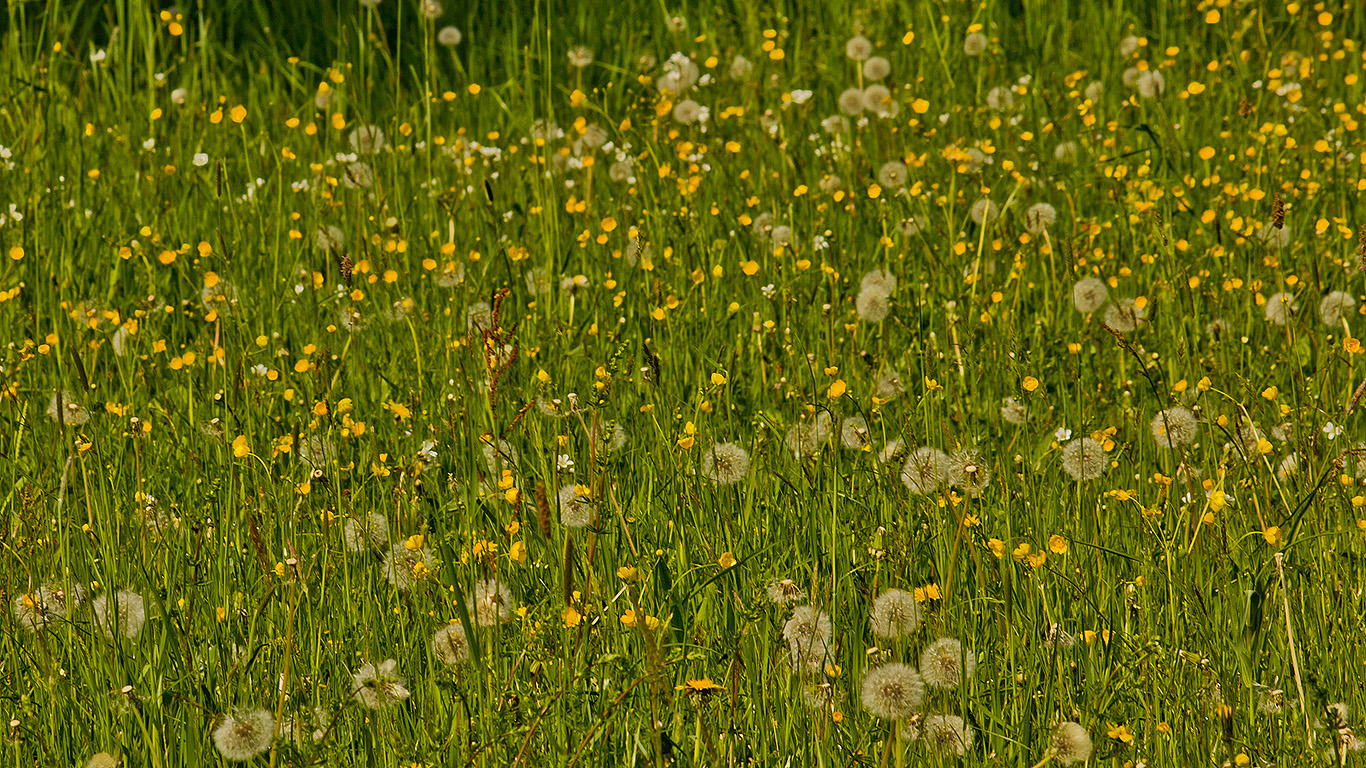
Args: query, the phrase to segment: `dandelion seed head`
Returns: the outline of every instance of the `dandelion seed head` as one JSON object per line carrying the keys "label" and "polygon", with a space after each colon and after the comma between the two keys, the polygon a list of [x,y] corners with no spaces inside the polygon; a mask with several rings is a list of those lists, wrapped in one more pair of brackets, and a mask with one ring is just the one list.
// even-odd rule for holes
{"label": "dandelion seed head", "polygon": [[864,708],[877,717],[889,720],[901,719],[915,712],[924,699],[924,684],[920,674],[912,667],[903,663],[893,662],[868,670],[863,678],[861,697]]}
{"label": "dandelion seed head", "polygon": [[1070,441],[1063,447],[1061,461],[1064,471],[1076,481],[1091,480],[1102,476],[1108,467],[1108,460],[1102,445],[1088,436]]}
{"label": "dandelion seed head", "polygon": [[463,627],[459,624],[448,624],[435,632],[431,639],[431,649],[433,656],[445,665],[455,666],[470,660],[470,646],[469,639]]}
{"label": "dandelion seed head", "polygon": [[974,32],[967,35],[964,40],[963,49],[965,54],[971,57],[979,56],[986,50],[989,41],[985,35],[979,32]]}
{"label": "dandelion seed head", "polygon": [[143,628],[146,618],[144,598],[140,594],[127,590],[120,590],[113,594],[105,593],[95,598],[92,602],[95,622],[107,639],[114,639],[117,635],[131,640],[136,638]]}
{"label": "dandelion seed head", "polygon": [[384,147],[386,142],[385,135],[382,129],[374,125],[362,125],[353,130],[348,137],[349,143],[355,153],[365,155],[378,153]]}
{"label": "dandelion seed head", "polygon": [[930,447],[921,447],[910,454],[905,463],[901,475],[901,480],[912,493],[925,495],[936,492],[947,476],[950,464],[947,455],[941,450]]}
{"label": "dandelion seed head", "polygon": [[460,29],[454,26],[445,26],[440,29],[437,34],[437,43],[445,47],[454,47],[460,44],[463,39],[463,34]]}
{"label": "dandelion seed head", "polygon": [[970,217],[976,224],[983,225],[989,223],[995,220],[999,217],[999,208],[992,200],[983,198],[976,201],[970,209]]}
{"label": "dandelion seed head", "polygon": [[924,741],[931,752],[940,755],[965,755],[974,742],[974,730],[960,716],[936,714],[925,716],[920,725],[920,738]]}
{"label": "dandelion seed head", "polygon": [[1003,420],[1013,425],[1022,425],[1026,423],[1028,418],[1028,411],[1026,406],[1014,397],[1007,397],[1003,399],[1000,411]]}
{"label": "dandelion seed head", "polygon": [[766,588],[766,595],[770,602],[779,605],[784,605],[804,601],[806,597],[806,592],[791,579],[777,579],[770,582]]}
{"label": "dandelion seed head", "polygon": [[928,645],[922,653],[920,671],[928,685],[942,689],[952,689],[958,687],[963,681],[972,677],[976,666],[975,654],[971,650],[963,648],[959,640],[951,638],[941,638]]}
{"label": "dandelion seed head", "polygon": [[886,319],[890,312],[890,302],[888,294],[878,289],[864,289],[859,292],[855,302],[856,313],[861,321],[869,323],[879,323]]}
{"label": "dandelion seed head", "polygon": [[1269,296],[1263,309],[1265,318],[1276,325],[1285,325],[1297,310],[1294,294],[1279,292]]}
{"label": "dandelion seed head", "polygon": [[409,590],[419,581],[425,579],[434,572],[436,565],[435,558],[428,547],[424,546],[412,551],[403,542],[392,545],[382,565],[382,573],[392,586],[400,590]]}
{"label": "dandelion seed head", "polygon": [[54,393],[50,401],[47,411],[48,416],[55,422],[71,426],[80,426],[86,424],[90,418],[90,413],[86,408],[74,399],[76,395],[68,390],[58,389]]}
{"label": "dandelion seed head", "polygon": [[1111,303],[1105,308],[1104,323],[1120,333],[1128,333],[1136,330],[1146,317],[1146,309],[1138,307],[1133,299],[1124,298]]}
{"label": "dandelion seed head", "polygon": [[384,515],[372,512],[362,517],[350,517],[343,526],[343,539],[347,549],[354,552],[377,551],[382,550],[389,542],[388,522]]}
{"label": "dandelion seed head", "polygon": [[1079,311],[1085,313],[1090,313],[1095,311],[1105,304],[1108,298],[1108,290],[1104,282],[1097,278],[1088,276],[1081,279],[1074,284],[1072,292],[1072,300],[1075,308]]}
{"label": "dandelion seed head", "polygon": [[863,65],[863,74],[866,79],[872,81],[881,81],[889,75],[891,71],[891,67],[890,63],[885,57],[875,56],[867,59]]}
{"label": "dandelion seed head", "polygon": [[397,662],[391,658],[378,665],[366,663],[352,675],[354,695],[367,708],[377,710],[400,704],[409,698],[410,693],[406,686],[406,679],[397,673]]}
{"label": "dandelion seed head", "polygon": [[979,496],[989,485],[993,475],[990,468],[985,465],[980,451],[973,449],[964,449],[956,453],[948,459],[946,481],[949,485],[957,487],[972,496]]}
{"label": "dandelion seed head", "polygon": [[1057,221],[1057,211],[1053,206],[1047,203],[1040,202],[1029,207],[1026,211],[1025,217],[1027,230],[1033,235],[1041,235]]}
{"label": "dandelion seed head", "polygon": [[874,599],[870,613],[870,623],[874,635],[880,638],[895,639],[906,637],[914,633],[920,622],[921,610],[912,593],[899,589],[889,589]]}
{"label": "dandelion seed head", "polygon": [[870,57],[874,48],[873,44],[865,37],[860,34],[851,38],[846,42],[845,53],[848,58],[855,61],[865,61]]}
{"label": "dandelion seed head", "polygon": [[496,579],[485,579],[476,582],[473,590],[467,601],[467,608],[479,626],[493,626],[510,620],[516,613],[516,603],[510,588],[504,583]]}
{"label": "dandelion seed head", "polygon": [[1341,291],[1333,291],[1324,296],[1319,305],[1319,314],[1323,323],[1329,326],[1340,326],[1344,318],[1350,317],[1354,313],[1357,303],[1351,294]]}
{"label": "dandelion seed head", "polygon": [[1069,765],[1086,762],[1091,757],[1093,746],[1091,736],[1085,727],[1076,722],[1068,721],[1058,725],[1052,736],[1051,745],[1055,759],[1062,765]]}
{"label": "dandelion seed head", "polygon": [[56,584],[44,584],[15,598],[14,609],[15,617],[20,625],[33,632],[42,631],[51,620],[68,617],[84,602],[85,588],[78,582],[73,582],[69,588]]}
{"label": "dandelion seed head", "polygon": [[1161,448],[1181,448],[1193,442],[1197,436],[1199,424],[1192,412],[1184,407],[1177,406],[1159,412],[1151,419],[1150,426],[1154,439]]}
{"label": "dandelion seed head", "polygon": [[213,733],[214,746],[225,760],[236,762],[248,761],[264,753],[269,747],[274,737],[275,718],[269,709],[258,707],[225,716]]}
{"label": "dandelion seed head", "polygon": [[742,480],[748,472],[750,461],[748,453],[740,446],[734,443],[717,443],[702,453],[700,469],[703,475],[719,485],[732,485]]}
{"label": "dandelion seed head", "polygon": [[893,160],[885,163],[880,167],[878,174],[878,183],[885,188],[896,188],[905,184],[908,177],[908,170],[905,163]]}
{"label": "dandelion seed head", "polygon": [[587,488],[583,488],[584,493],[581,495],[580,487],[572,483],[561,487],[557,493],[557,497],[560,507],[560,517],[562,525],[571,528],[585,528],[592,525],[596,512],[596,506],[586,495]]}

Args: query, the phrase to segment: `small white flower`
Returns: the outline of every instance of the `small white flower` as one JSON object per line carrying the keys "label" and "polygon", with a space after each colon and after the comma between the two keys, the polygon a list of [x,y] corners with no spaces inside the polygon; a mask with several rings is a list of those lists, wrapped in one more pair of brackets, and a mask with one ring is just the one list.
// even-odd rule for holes
{"label": "small white flower", "polygon": [[1344,428],[1330,421],[1323,426],[1322,430],[1327,436],[1329,440],[1333,440],[1342,434]]}
{"label": "small white flower", "polygon": [[566,454],[560,454],[557,458],[557,469],[564,471],[572,470],[574,466],[574,462],[570,456]]}
{"label": "small white flower", "polygon": [[808,90],[795,90],[791,92],[792,101],[799,105],[805,103],[812,95],[812,91]]}
{"label": "small white flower", "polygon": [[193,163],[195,166],[202,167],[208,164],[209,160],[207,153],[196,153],[193,159]]}
{"label": "small white flower", "polygon": [[418,454],[428,464],[434,463],[437,459],[438,455],[435,449],[436,443],[430,440],[424,440]]}
{"label": "small white flower", "polygon": [[155,146],[156,142],[155,138],[149,138],[144,141],[142,145],[145,150],[153,150]]}
{"label": "small white flower", "polygon": [[90,61],[93,63],[99,63],[105,60],[107,56],[107,52],[103,49],[99,49],[90,53]]}
{"label": "small white flower", "polygon": [[1060,427],[1053,433],[1056,441],[1063,442],[1071,439],[1072,431],[1064,427]]}

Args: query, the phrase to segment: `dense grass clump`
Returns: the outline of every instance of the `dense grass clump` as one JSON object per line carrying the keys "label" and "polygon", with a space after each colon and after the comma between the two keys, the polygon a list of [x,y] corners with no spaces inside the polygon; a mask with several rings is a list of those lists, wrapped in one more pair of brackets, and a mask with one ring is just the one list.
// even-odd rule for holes
{"label": "dense grass clump", "polygon": [[1025,765],[1340,765],[1358,762],[1366,629],[1366,436],[1361,419],[1366,222],[1361,220],[1364,14],[1346,5],[1268,2],[791,4],[465,4],[387,0],[275,4],[237,0],[167,9],[121,0],[104,4],[10,3],[0,52],[0,469],[6,613],[0,638],[6,756],[17,765]]}

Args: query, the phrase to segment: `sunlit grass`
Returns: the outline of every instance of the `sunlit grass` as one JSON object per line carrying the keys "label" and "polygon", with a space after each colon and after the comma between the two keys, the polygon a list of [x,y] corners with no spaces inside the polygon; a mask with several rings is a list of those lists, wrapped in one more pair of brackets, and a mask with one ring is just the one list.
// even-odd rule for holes
{"label": "sunlit grass", "polygon": [[0,105],[0,433],[5,516],[4,747],[16,764],[537,765],[1337,764],[1357,760],[1366,521],[1356,320],[1366,239],[1354,209],[1361,188],[1362,14],[1322,3],[1152,3],[1140,10],[1023,3],[673,9],[629,4],[491,10],[343,2],[288,14],[248,3],[201,15],[121,2],[102,8],[11,3],[0,59],[8,76]]}

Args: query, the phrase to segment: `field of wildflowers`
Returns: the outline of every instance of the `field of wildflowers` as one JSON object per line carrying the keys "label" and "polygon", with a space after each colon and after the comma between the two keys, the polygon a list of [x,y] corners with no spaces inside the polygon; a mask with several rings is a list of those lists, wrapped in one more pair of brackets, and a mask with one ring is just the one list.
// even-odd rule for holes
{"label": "field of wildflowers", "polygon": [[0,492],[5,613],[0,625],[0,753],[10,765],[737,766],[1250,766],[1359,764],[1366,669],[1366,351],[1354,333],[1365,310],[1366,221],[1356,209],[1366,166],[1366,12],[1351,3],[1228,0],[749,3],[466,3],[396,0],[47,3],[10,2],[0,32]]}

